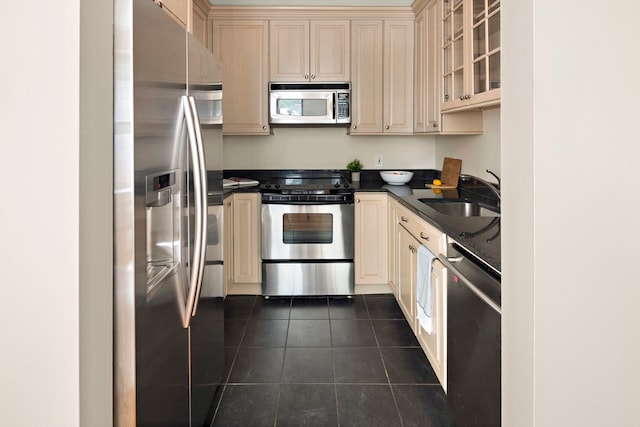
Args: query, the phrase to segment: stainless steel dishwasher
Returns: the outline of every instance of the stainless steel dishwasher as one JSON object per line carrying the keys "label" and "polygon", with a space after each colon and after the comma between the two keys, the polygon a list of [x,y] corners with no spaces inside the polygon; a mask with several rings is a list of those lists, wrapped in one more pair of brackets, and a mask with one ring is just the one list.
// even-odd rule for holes
{"label": "stainless steel dishwasher", "polygon": [[454,240],[449,239],[446,258],[441,259],[448,269],[447,280],[448,301],[447,306],[447,337],[448,365],[447,398],[452,426],[465,427],[477,426],[490,427],[499,427],[501,423],[501,285],[500,274],[468,252]]}

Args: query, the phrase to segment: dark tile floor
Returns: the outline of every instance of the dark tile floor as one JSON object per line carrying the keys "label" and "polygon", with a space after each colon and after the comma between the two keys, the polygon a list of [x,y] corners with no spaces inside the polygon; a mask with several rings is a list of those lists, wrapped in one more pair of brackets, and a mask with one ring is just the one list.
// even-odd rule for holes
{"label": "dark tile floor", "polygon": [[277,298],[265,299],[259,296],[229,296],[225,301],[225,325],[226,365],[223,381],[218,391],[216,411],[212,426],[388,426],[448,426],[446,398],[430,365],[392,295],[360,295],[353,298]]}

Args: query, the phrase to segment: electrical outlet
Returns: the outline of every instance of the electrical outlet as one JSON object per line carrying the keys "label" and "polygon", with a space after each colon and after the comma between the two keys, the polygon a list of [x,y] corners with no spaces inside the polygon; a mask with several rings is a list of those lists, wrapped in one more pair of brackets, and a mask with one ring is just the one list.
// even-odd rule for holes
{"label": "electrical outlet", "polygon": [[375,166],[378,167],[382,167],[383,165],[383,156],[381,155],[376,155],[375,158]]}

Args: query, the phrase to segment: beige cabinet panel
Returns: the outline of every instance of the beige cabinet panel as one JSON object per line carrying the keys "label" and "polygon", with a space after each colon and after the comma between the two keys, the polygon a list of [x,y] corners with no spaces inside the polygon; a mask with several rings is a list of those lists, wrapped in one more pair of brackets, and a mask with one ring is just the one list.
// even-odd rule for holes
{"label": "beige cabinet panel", "polygon": [[432,333],[428,333],[416,322],[416,335],[420,344],[428,358],[439,380],[445,391],[447,386],[446,369],[446,320],[447,316],[446,307],[447,303],[446,280],[447,270],[439,260],[434,260],[431,279],[432,283],[432,300],[433,328]]}
{"label": "beige cabinet panel", "polygon": [[361,284],[382,284],[387,285],[389,281],[388,266],[388,211],[387,202],[388,196],[384,193],[355,193],[355,255],[354,264],[356,285]]}
{"label": "beige cabinet panel", "polygon": [[207,33],[208,7],[208,1],[207,4],[202,4],[202,0],[195,0],[193,2],[191,23],[190,27],[190,31],[203,45],[207,46],[208,42]]}
{"label": "beige cabinet panel", "polygon": [[224,119],[223,130],[226,135],[269,135],[268,111],[268,21],[256,20],[217,20],[213,19],[212,24],[210,47],[223,64],[224,97],[223,104],[223,111]]}
{"label": "beige cabinet panel", "polygon": [[350,72],[349,59],[350,43],[349,20],[271,20],[270,25],[270,81],[301,82],[329,81],[334,82],[350,80]]}
{"label": "beige cabinet panel", "polygon": [[261,279],[260,234],[260,202],[258,193],[236,193],[233,197],[233,284],[261,284]]}
{"label": "beige cabinet panel", "polygon": [[352,25],[352,119],[351,134],[413,134],[413,20],[353,20]]}
{"label": "beige cabinet panel", "polygon": [[397,300],[411,328],[415,331],[415,314],[416,300],[415,296],[416,278],[417,249],[420,244],[402,225],[397,224],[397,249],[398,253],[397,276]]}
{"label": "beige cabinet panel", "polygon": [[387,228],[388,234],[388,244],[389,252],[388,257],[389,279],[389,284],[392,291],[397,298],[397,266],[398,262],[397,245],[397,239],[398,239],[396,230],[397,218],[397,206],[398,202],[392,197],[388,197],[388,224]]}
{"label": "beige cabinet panel", "polygon": [[395,133],[413,133],[413,57],[414,53],[413,44],[413,22],[402,20],[396,21],[385,21],[384,26],[384,115],[384,132]]}
{"label": "beige cabinet panel", "polygon": [[353,20],[352,25],[352,48],[351,52],[352,76],[352,115],[351,134],[374,134],[382,132],[383,104],[383,22],[379,20]]}
{"label": "beige cabinet panel", "polygon": [[233,258],[233,244],[234,240],[233,231],[233,196],[231,195],[225,198],[223,202],[224,234],[224,246],[223,250],[224,272],[224,292],[225,296],[230,293],[233,283],[233,273],[234,269]]}
{"label": "beige cabinet panel", "polygon": [[188,21],[189,11],[192,6],[192,0],[153,0],[157,3],[160,4],[165,11],[177,22],[181,25],[186,28],[188,27],[189,19]]}

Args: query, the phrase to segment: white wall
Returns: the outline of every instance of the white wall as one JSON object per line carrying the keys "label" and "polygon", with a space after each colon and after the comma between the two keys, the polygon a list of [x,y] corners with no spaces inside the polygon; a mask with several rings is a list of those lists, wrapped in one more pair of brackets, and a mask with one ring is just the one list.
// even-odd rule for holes
{"label": "white wall", "polygon": [[70,0],[62,2],[39,1],[25,2],[1,1],[0,6],[0,99],[0,141],[3,154],[0,170],[0,280],[2,291],[0,304],[0,426],[15,427],[43,424],[50,426],[111,425],[111,220],[111,96],[110,67],[111,1]]}
{"label": "white wall", "polygon": [[640,192],[636,186],[640,182],[638,120],[640,116],[640,4],[637,0],[587,1],[508,1],[502,2],[503,78],[502,100],[503,244],[503,409],[505,426],[636,427],[640,424],[640,249]]}
{"label": "white wall", "polygon": [[424,169],[436,167],[435,156],[435,136],[348,136],[345,128],[274,128],[274,135],[255,137],[224,136],[224,169],[344,169],[347,163],[354,158],[359,158],[366,169],[375,169],[375,155],[383,155],[383,165],[380,169]]}
{"label": "white wall", "polygon": [[450,157],[462,159],[462,173],[470,174],[495,183],[495,179],[485,172],[487,168],[500,176],[501,171],[500,152],[500,121],[501,111],[498,107],[483,112],[484,127],[483,135],[470,135],[466,136],[454,135],[437,136],[436,155],[436,163],[437,169],[441,169],[444,157]]}

